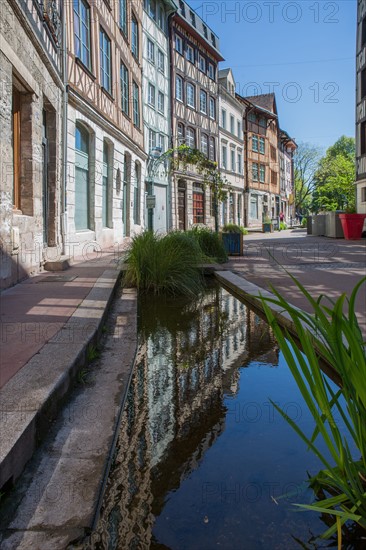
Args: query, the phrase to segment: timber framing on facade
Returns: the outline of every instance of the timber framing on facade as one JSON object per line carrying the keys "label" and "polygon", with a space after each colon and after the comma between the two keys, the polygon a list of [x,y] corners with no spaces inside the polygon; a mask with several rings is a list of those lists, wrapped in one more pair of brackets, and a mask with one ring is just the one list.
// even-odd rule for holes
{"label": "timber framing on facade", "polygon": [[[3,0],[0,12],[0,65],[3,94],[1,108],[1,224],[0,231],[2,260],[0,270],[1,288],[6,288],[37,272],[65,265],[71,260],[88,256],[88,251],[115,250],[129,238],[147,229],[163,234],[172,229],[184,230],[196,225],[203,225],[212,229],[230,223],[261,230],[264,217],[278,220],[281,211],[288,222],[294,215],[293,156],[297,143],[279,126],[275,95],[269,94],[243,98],[235,92],[235,80],[231,68],[218,70],[222,60],[219,37],[184,0],[12,0]],[[364,2],[359,2],[358,35],[358,101],[357,106],[358,208],[366,209],[366,171],[365,58],[366,30]],[[199,151],[216,164],[228,194],[218,206],[202,175],[192,166],[168,171],[164,153],[183,144]]]}
{"label": "timber framing on facade", "polygon": [[[186,2],[180,0],[178,11],[172,16],[170,32],[171,64],[171,79],[172,85],[171,102],[172,124],[172,146],[176,147],[184,143],[189,147],[199,149],[213,161],[218,161],[218,63],[223,60],[219,50],[219,39],[191,8]],[[173,226],[177,229],[185,229],[197,224],[203,224],[214,228],[214,214],[209,190],[204,187],[202,177],[192,169],[182,172],[178,171],[173,175],[172,190],[172,212]]]}
{"label": "timber framing on facade", "polygon": [[142,1],[106,2],[102,0],[89,3],[84,0],[66,3],[66,14],[68,82],[68,139],[67,162],[68,168],[67,191],[67,243],[74,253],[82,254],[85,247],[95,241],[97,248],[107,248],[122,242],[123,238],[141,230],[144,224],[144,200],[143,183],[146,155],[144,149],[142,106]]}

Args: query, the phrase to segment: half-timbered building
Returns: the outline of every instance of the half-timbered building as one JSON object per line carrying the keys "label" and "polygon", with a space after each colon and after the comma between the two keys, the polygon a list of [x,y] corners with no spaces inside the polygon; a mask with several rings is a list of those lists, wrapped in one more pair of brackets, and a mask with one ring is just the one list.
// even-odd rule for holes
{"label": "half-timbered building", "polygon": [[100,0],[75,0],[66,4],[68,71],[68,141],[67,162],[68,168],[67,191],[67,232],[69,244],[74,253],[82,253],[94,243],[97,249],[106,248],[141,230],[144,224],[144,197],[143,186],[146,155],[144,151],[141,91],[142,87],[142,0],[120,0],[116,1]]}
{"label": "half-timbered building", "polygon": [[245,225],[250,228],[261,227],[264,218],[269,218],[278,221],[280,210],[280,178],[278,144],[278,117],[275,97],[273,93],[243,98],[237,95],[238,99],[244,102],[246,106],[244,121],[244,140],[246,171],[245,211],[246,215]]}
{"label": "half-timbered building", "polygon": [[[185,143],[189,147],[198,149],[214,161],[218,161],[218,62],[223,60],[220,53],[218,37],[203,21],[186,2],[180,0],[178,9],[171,19],[170,47],[171,45],[172,118],[173,146],[175,147]],[[204,224],[213,228],[214,224],[213,203],[209,189],[205,188],[202,177],[191,167],[183,171],[176,171],[173,176],[172,189],[172,219],[174,228],[186,229],[196,224]]]}

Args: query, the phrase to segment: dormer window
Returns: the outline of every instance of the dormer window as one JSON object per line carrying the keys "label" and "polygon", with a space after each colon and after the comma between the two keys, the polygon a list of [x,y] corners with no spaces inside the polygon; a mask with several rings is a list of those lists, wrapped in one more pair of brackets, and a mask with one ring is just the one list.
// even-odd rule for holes
{"label": "dormer window", "polygon": [[211,31],[211,40],[213,47],[217,48],[216,47],[216,40],[215,36]]}
{"label": "dormer window", "polygon": [[191,22],[194,27],[196,26],[196,22],[195,15],[191,10],[189,11],[190,17]]}
{"label": "dormer window", "polygon": [[185,17],[185,6],[182,0],[180,0],[179,5],[180,3],[180,10],[183,17]]}
{"label": "dormer window", "polygon": [[204,37],[207,39],[208,37],[207,29],[206,25],[202,24]]}

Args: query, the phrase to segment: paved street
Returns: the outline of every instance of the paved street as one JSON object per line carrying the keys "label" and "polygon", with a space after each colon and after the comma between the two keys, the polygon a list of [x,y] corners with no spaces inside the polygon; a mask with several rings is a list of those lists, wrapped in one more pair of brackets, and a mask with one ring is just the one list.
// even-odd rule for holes
{"label": "paved street", "polygon": [[[244,236],[244,256],[231,258],[229,264],[231,270],[242,275],[250,281],[267,289],[271,284],[278,290],[293,304],[310,312],[309,306],[285,270],[296,276],[303,285],[311,292],[312,296],[317,297],[322,294],[334,299],[345,291],[348,296],[361,277],[366,276],[366,240],[351,241],[308,236],[305,229],[293,229],[269,234],[255,233]],[[366,303],[366,285],[363,285],[359,293],[356,308],[363,329],[366,335],[366,323],[365,319]]]}

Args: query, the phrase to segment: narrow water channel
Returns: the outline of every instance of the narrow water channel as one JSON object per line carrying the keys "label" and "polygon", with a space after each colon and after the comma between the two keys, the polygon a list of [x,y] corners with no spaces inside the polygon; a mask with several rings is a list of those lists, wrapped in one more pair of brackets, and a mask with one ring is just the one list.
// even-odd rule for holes
{"label": "narrow water channel", "polygon": [[[297,512],[292,503],[310,503],[314,497],[305,484],[308,473],[313,474],[319,470],[319,463],[274,408],[270,400],[277,402],[308,434],[312,429],[312,421],[268,325],[255,313],[219,286],[214,285],[196,302],[145,298],[140,301],[139,352],[121,425],[118,443],[97,528],[88,547],[98,549],[138,549],[209,550],[217,548],[236,550],[269,550],[298,548],[327,527],[315,513]],[[313,545],[308,548],[324,548],[328,543]]]}

